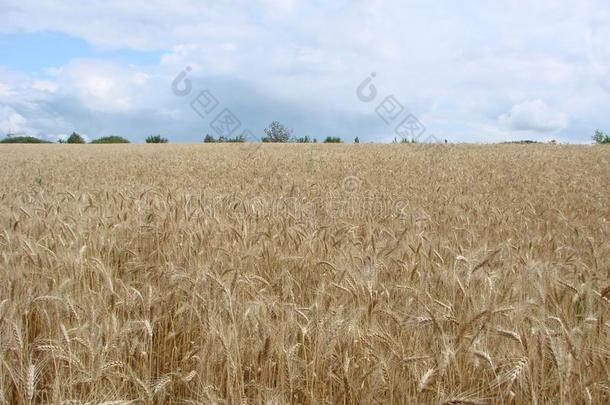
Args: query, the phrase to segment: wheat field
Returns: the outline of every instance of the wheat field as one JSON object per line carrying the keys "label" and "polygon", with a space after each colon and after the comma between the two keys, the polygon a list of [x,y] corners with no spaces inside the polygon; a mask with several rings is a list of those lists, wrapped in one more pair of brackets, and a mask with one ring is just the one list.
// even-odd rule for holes
{"label": "wheat field", "polygon": [[0,403],[7,404],[166,404],[417,404],[421,403],[604,404],[610,402],[610,149],[604,147],[539,145],[8,145],[0,147]]}

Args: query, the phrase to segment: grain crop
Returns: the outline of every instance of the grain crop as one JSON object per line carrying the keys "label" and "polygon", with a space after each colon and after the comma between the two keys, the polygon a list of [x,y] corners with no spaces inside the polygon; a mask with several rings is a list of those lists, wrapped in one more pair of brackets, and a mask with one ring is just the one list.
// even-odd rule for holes
{"label": "grain crop", "polygon": [[0,403],[11,404],[165,404],[387,404],[439,403],[444,404],[605,404],[610,402],[610,149],[602,146],[532,145],[199,145],[3,145],[0,150]]}

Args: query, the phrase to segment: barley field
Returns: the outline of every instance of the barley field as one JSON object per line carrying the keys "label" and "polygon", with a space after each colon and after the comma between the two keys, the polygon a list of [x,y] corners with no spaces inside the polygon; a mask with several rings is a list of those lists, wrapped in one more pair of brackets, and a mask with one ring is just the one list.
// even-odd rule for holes
{"label": "barley field", "polygon": [[8,145],[0,147],[0,403],[7,404],[285,404],[500,404],[605,404],[610,402],[610,153],[609,147],[546,145],[199,145]]}

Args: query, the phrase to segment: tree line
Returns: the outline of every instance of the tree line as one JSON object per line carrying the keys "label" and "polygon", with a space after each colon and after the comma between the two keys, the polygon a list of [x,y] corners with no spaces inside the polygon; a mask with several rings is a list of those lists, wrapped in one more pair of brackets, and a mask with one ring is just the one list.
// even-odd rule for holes
{"label": "tree line", "polygon": [[[318,142],[317,138],[310,138],[309,136],[297,137],[293,136],[293,130],[288,128],[284,125],[277,121],[273,121],[268,127],[264,129],[265,136],[260,139],[260,142],[265,143],[316,143]],[[207,133],[204,139],[204,143],[233,143],[258,142],[258,139],[247,139],[245,133],[232,138],[221,136],[217,138]],[[341,138],[329,136],[324,139],[323,143],[342,143]],[[357,136],[354,143],[360,143]]]}
{"label": "tree line", "polygon": [[[265,136],[260,139],[260,142],[267,143],[318,143],[317,138],[311,138],[307,135],[302,137],[294,137],[292,129],[288,129],[286,126],[277,121],[273,121],[268,127],[264,129]],[[234,143],[259,142],[259,139],[247,139],[246,135],[242,134],[232,138],[223,136],[215,137],[207,133],[202,141],[205,143]],[[12,134],[8,134],[5,138],[0,141],[0,143],[52,143],[52,142],[34,137],[28,136],[17,136]],[[93,140],[88,143],[93,144],[120,144],[131,143],[128,139],[120,136],[110,135]],[[62,144],[83,144],[87,143],[83,136],[74,132],[65,139],[60,139],[58,142]],[[610,136],[600,130],[596,130],[592,138],[595,144],[610,144]],[[146,143],[168,143],[170,140],[158,134],[149,136],[145,140]],[[326,143],[344,143],[340,137],[328,136],[321,142]],[[538,143],[537,141],[514,141],[509,143]],[[400,142],[394,141],[395,143],[417,143],[413,140],[403,140]],[[359,137],[355,137],[354,143],[360,143]]]}
{"label": "tree line", "polygon": [[[289,129],[284,125],[277,121],[273,121],[264,131],[266,135],[260,139],[260,142],[267,143],[286,143],[290,142],[299,143],[317,143],[318,139],[307,136],[301,137],[293,137],[293,129]],[[242,134],[232,138],[223,136],[215,137],[207,133],[202,141],[205,143],[234,143],[257,142],[257,139],[248,139]],[[0,143],[53,143],[49,141],[29,136],[16,136],[9,133]],[[110,135],[90,141],[91,144],[99,144],[130,143],[129,139],[114,135]],[[65,139],[61,139],[57,142],[61,144],[85,144],[87,143],[83,136],[74,132]],[[149,136],[145,140],[146,143],[169,143],[168,139],[157,134]],[[325,143],[342,143],[341,137],[328,136],[322,141]],[[359,143],[358,137],[355,137],[355,143]]]}

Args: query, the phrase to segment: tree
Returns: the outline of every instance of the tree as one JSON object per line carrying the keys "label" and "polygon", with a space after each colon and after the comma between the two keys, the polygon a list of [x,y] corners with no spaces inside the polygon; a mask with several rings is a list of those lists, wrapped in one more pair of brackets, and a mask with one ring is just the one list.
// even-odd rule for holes
{"label": "tree", "polygon": [[405,138],[401,138],[400,142],[398,143],[405,144],[413,144],[417,143],[416,139],[412,138],[411,139]]}
{"label": "tree", "polygon": [[354,140],[354,143],[358,144],[359,142],[360,144],[359,137],[356,137]]}
{"label": "tree", "polygon": [[145,141],[147,143],[168,143],[168,139],[166,138],[161,137],[161,135],[152,135],[148,137],[147,137]]}
{"label": "tree", "polygon": [[228,138],[220,137],[224,140],[220,141],[219,139],[219,142],[236,143],[245,143],[246,141],[245,135],[243,134],[241,134],[233,138]]}
{"label": "tree", "polygon": [[71,144],[82,144],[86,143],[83,137],[79,134],[75,132],[74,132],[67,138],[66,143]]}
{"label": "tree", "polygon": [[7,137],[3,139],[0,140],[0,143],[4,144],[13,143],[41,143],[46,144],[53,143],[48,141],[33,137],[27,136],[17,136],[13,135],[9,137],[7,134]]}
{"label": "tree", "polygon": [[120,144],[131,143],[126,139],[122,137],[118,136],[111,135],[111,136],[102,137],[98,139],[94,140],[89,143],[93,144]]}
{"label": "tree", "polygon": [[328,136],[324,141],[324,143],[342,143],[340,137],[336,137]]}
{"label": "tree", "polygon": [[298,138],[297,137],[294,141],[297,143],[310,143],[311,141],[310,137],[306,135],[306,136]]}
{"label": "tree", "polygon": [[262,138],[262,142],[279,143],[285,143],[289,141],[292,131],[287,128],[282,124],[277,121],[273,121],[264,131],[267,136]]}
{"label": "tree", "polygon": [[592,137],[596,144],[603,144],[610,143],[610,136],[599,130],[596,130],[594,136]]}
{"label": "tree", "polygon": [[246,142],[246,138],[244,134],[242,134],[238,135],[233,138],[223,136],[219,136],[218,140],[211,135],[207,133],[203,141],[205,143],[244,143]]}

